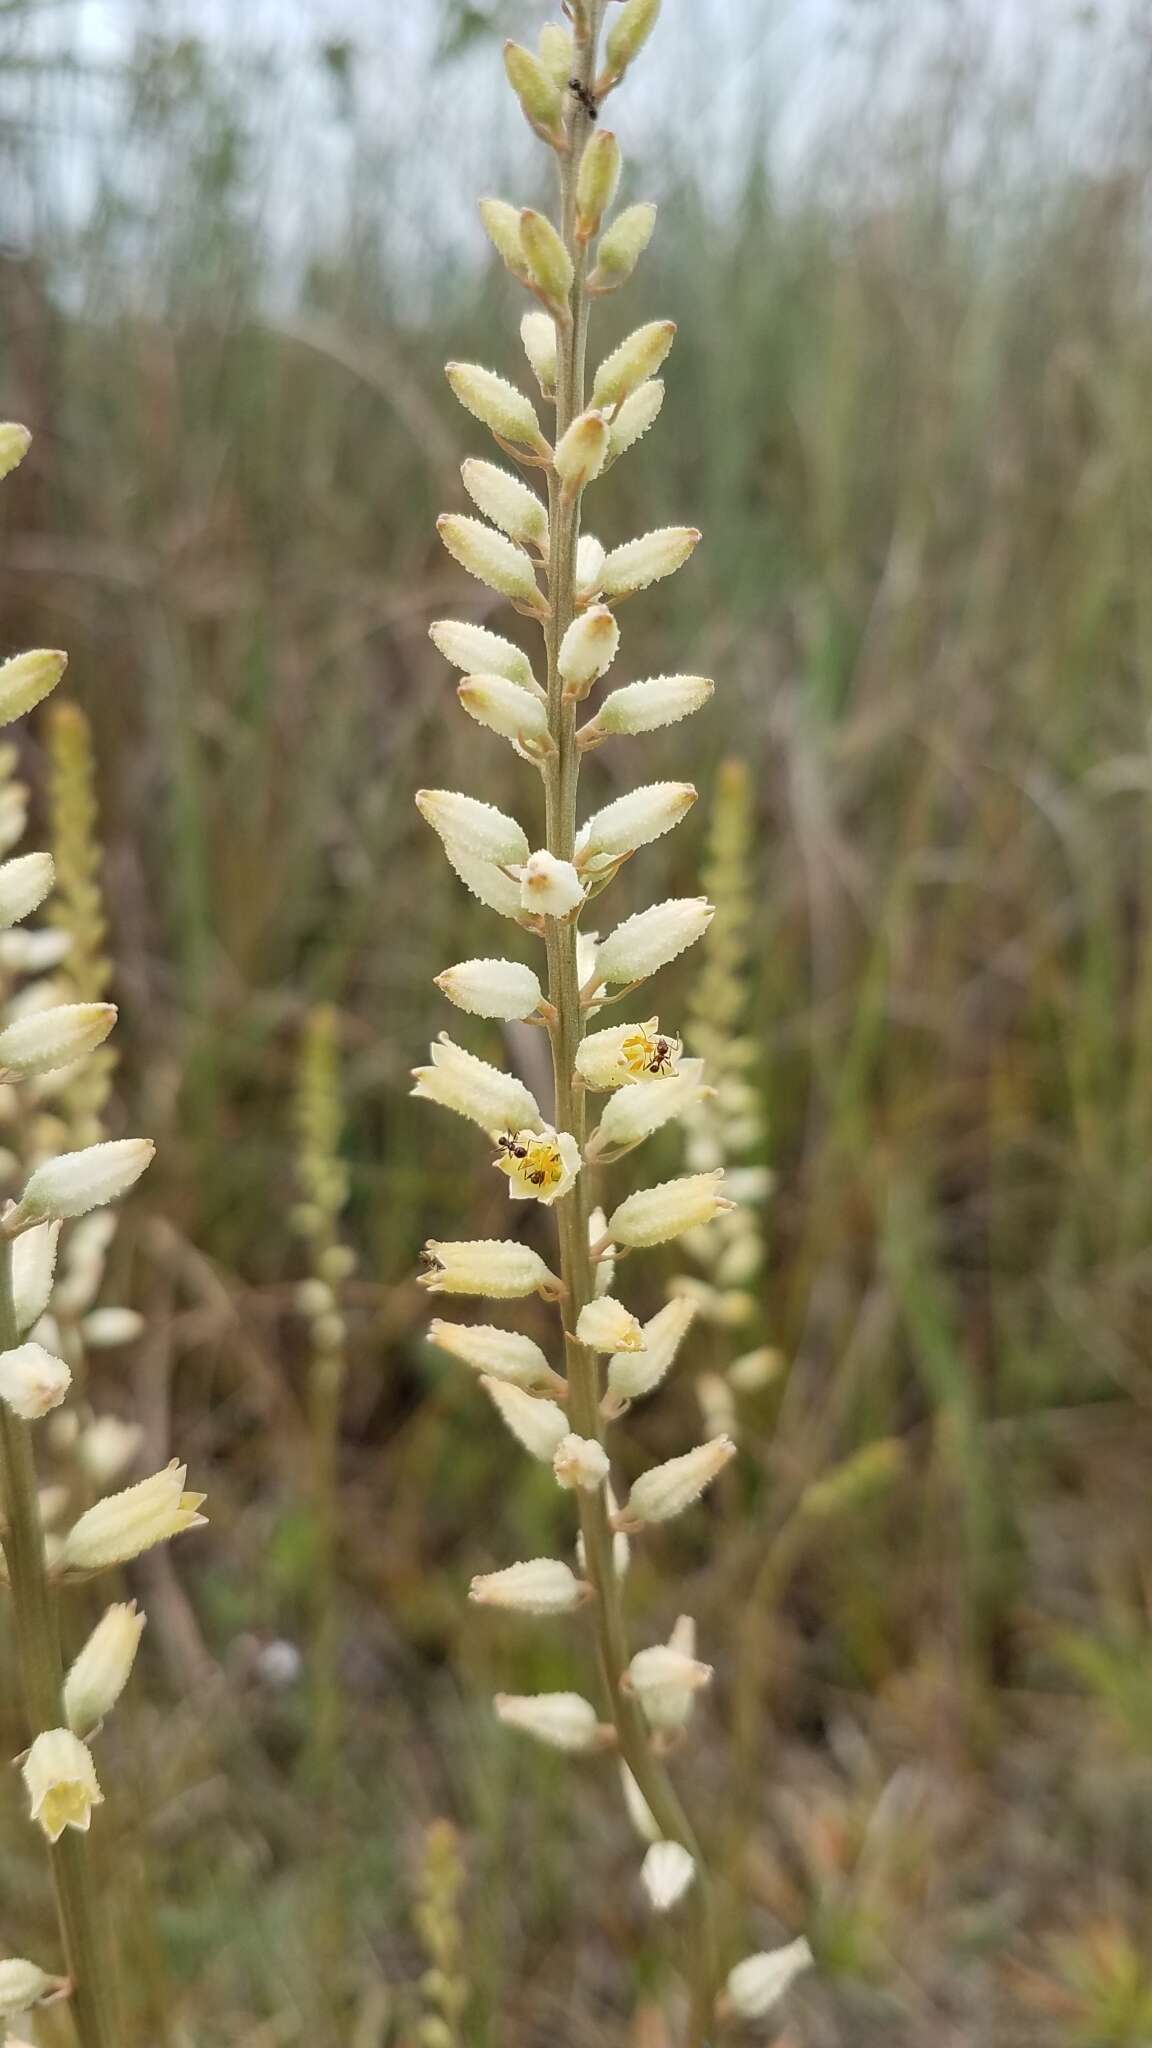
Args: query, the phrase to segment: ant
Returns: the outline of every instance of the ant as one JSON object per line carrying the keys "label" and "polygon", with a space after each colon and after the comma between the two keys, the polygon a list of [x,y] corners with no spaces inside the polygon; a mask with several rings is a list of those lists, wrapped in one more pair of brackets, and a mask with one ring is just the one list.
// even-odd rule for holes
{"label": "ant", "polygon": [[527,1156],[527,1147],[519,1144],[514,1136],[510,1133],[505,1133],[498,1138],[497,1143],[498,1155],[503,1155],[522,1162]]}
{"label": "ant", "polygon": [[591,121],[595,122],[598,118],[599,104],[595,96],[579,78],[573,77],[568,82],[569,89],[584,109]]}
{"label": "ant", "polygon": [[647,1070],[655,1076],[671,1069],[673,1060],[672,1046],[666,1038],[660,1037],[655,1041],[651,1058],[647,1064]]}
{"label": "ant", "polygon": [[420,1253],[421,1262],[427,1272],[433,1273],[445,1270],[443,1262],[436,1254],[425,1246]]}

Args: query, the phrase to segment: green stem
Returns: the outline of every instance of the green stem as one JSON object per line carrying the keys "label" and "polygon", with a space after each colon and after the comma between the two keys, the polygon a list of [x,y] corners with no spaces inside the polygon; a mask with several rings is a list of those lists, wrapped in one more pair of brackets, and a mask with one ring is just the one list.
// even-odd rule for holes
{"label": "green stem", "polygon": [[[654,1751],[641,1710],[623,1684],[631,1657],[620,1583],[613,1563],[613,1538],[605,1495],[578,1491],[586,1573],[594,1593],[593,1611],[602,1684],[620,1751],[664,1838],[682,1844],[693,1857],[697,1873],[688,1899],[695,1924],[689,1974],[690,2007],[683,2048],[705,2048],[712,2034],[718,1974],[711,1886],[696,1835],[666,1770]],[[576,803],[580,756],[575,740],[576,706],[565,701],[558,659],[561,639],[576,614],[575,565],[580,523],[579,499],[563,493],[554,475],[550,477],[549,618],[546,627],[550,727],[558,749],[545,774],[547,847],[559,859],[571,861],[576,834]],[[587,1173],[557,1206],[572,1429],[586,1439],[603,1437],[597,1357],[570,1334],[595,1288],[589,1251]],[[570,323],[558,320],[557,442],[584,407],[589,300],[586,290],[587,250],[576,234],[576,183],[591,124],[585,105],[573,94],[569,114],[569,150],[560,157],[561,234],[574,266]],[[575,923],[547,920],[548,994],[557,1016],[551,1031],[557,1128],[571,1133],[583,1148],[585,1133],[584,1091],[575,1078],[575,1054],[585,1028],[578,980]],[[591,0],[576,26],[576,77],[589,89],[596,74],[596,48],[605,0]]]}
{"label": "green stem", "polygon": [[[4,1514],[2,1541],[9,1576],[20,1673],[29,1737],[63,1725],[62,1689],[64,1675],[53,1592],[46,1565],[31,1428],[0,1401],[0,1480]],[[70,1828],[50,1850],[58,1919],[73,1988],[71,2007],[80,2048],[121,2048],[122,2036],[115,2014],[109,1937],[87,1838]],[[0,1247],[0,1350],[13,1349],[19,1342],[12,1292],[12,1245],[5,1239]]]}

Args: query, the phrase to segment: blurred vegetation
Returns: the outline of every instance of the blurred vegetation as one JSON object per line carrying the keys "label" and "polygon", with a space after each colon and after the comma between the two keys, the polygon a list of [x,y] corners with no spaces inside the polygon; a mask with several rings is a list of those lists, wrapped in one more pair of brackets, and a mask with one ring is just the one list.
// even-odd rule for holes
{"label": "blurred vegetation", "polygon": [[[697,565],[629,618],[628,673],[713,673],[718,698],[691,735],[702,792],[727,754],[751,764],[759,829],[750,997],[772,1198],[759,1325],[788,1368],[741,1402],[737,1488],[638,1562],[633,1611],[651,1641],[682,1607],[698,1613],[718,1682],[689,1761],[760,1940],[807,1926],[823,1968],[790,2002],[793,2048],[1146,2043],[1152,2028],[1152,1253],[1152,338],[1146,54],[1119,72],[1109,158],[1074,158],[964,71],[974,27],[906,120],[873,117],[869,74],[801,169],[782,175],[754,122],[721,204],[699,158],[648,108],[640,193],[662,201],[661,233],[605,342],[630,318],[670,310],[680,323],[663,426],[613,474],[609,540],[678,517],[705,528]],[[562,1507],[425,1343],[412,1265],[427,1232],[483,1234],[507,1213],[481,1149],[407,1097],[408,1070],[442,1020],[430,976],[476,948],[483,916],[440,861],[410,802],[418,781],[524,802],[516,767],[459,721],[426,625],[479,602],[437,549],[432,523],[474,438],[439,374],[449,353],[518,373],[514,288],[436,198],[441,131],[414,157],[376,125],[351,44],[306,53],[309,117],[293,138],[289,64],[145,24],[119,60],[61,53],[57,7],[0,4],[0,156],[12,207],[0,253],[0,413],[33,426],[36,454],[5,490],[0,566],[5,645],[62,644],[95,733],[121,1031],[117,1113],[161,1141],[158,1167],[117,1244],[120,1290],[150,1317],[146,1341],[100,1367],[107,1405],[142,1421],[151,1453],[176,1443],[212,1496],[211,1531],[137,1576],[153,1625],[106,1828],[106,1855],[132,1877],[124,1915],[139,2048],[418,2043],[428,1954],[451,1954],[450,2024],[480,2048],[663,2042],[634,1849],[609,1779],[509,1746],[486,1709],[491,1688],[573,1682],[577,1660],[563,1634],[472,1623],[462,1597],[471,1571],[560,1540]],[[292,1105],[302,1029],[319,1002],[337,1011],[346,1117],[347,1356],[333,1601],[343,1749],[318,1807],[307,1664],[325,1530],[317,1529]],[[433,62],[495,183],[508,150],[467,88],[504,15],[447,11]],[[32,1942],[47,1910],[8,1787],[0,1845],[6,1943]],[[638,863],[636,902],[695,875],[706,825]],[[307,206],[314,135],[340,142],[322,234]],[[686,1374],[680,1416],[636,1420],[646,1454],[679,1445],[694,1397]],[[594,757],[595,787],[626,787],[641,757],[627,742]],[[681,731],[645,743],[645,773],[683,757]],[[669,1026],[686,1003],[690,968],[658,991]]]}

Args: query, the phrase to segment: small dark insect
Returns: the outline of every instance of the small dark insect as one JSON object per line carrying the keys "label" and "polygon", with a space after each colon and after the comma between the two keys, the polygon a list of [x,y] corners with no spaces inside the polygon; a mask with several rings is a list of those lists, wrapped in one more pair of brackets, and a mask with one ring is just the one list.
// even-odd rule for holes
{"label": "small dark insect", "polygon": [[597,99],[579,78],[573,77],[568,81],[569,89],[583,107],[591,120],[595,122],[598,118],[599,108]]}
{"label": "small dark insect", "polygon": [[420,1253],[420,1260],[427,1271],[432,1272],[443,1271],[443,1261],[426,1246]]}
{"label": "small dark insect", "polygon": [[648,1071],[653,1074],[659,1074],[671,1065],[671,1047],[668,1041],[661,1037],[655,1041],[653,1055],[648,1064]]}
{"label": "small dark insect", "polygon": [[514,1136],[510,1132],[498,1137],[498,1154],[502,1154],[518,1160],[524,1160],[527,1156],[527,1147],[518,1144]]}
{"label": "small dark insect", "polygon": [[538,1187],[544,1185],[547,1177],[543,1168],[529,1173],[527,1177],[531,1185]]}

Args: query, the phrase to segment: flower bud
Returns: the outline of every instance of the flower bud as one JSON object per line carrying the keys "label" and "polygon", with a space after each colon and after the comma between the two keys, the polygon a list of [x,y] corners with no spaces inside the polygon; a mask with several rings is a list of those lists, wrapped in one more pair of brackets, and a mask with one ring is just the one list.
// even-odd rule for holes
{"label": "flower bud", "polygon": [[82,1514],[64,1540],[58,1566],[65,1574],[94,1572],[129,1560],[189,1529],[205,1525],[207,1518],[198,1512],[206,1496],[185,1490],[187,1467],[174,1459],[165,1469],[119,1493],[100,1500]]}
{"label": "flower bud", "polygon": [[18,423],[4,422],[0,424],[0,479],[4,478],[21,463],[31,444],[31,434],[27,428]]}
{"label": "flower bud", "polygon": [[705,1489],[735,1455],[736,1447],[729,1437],[721,1436],[695,1447],[687,1453],[652,1468],[636,1480],[617,1525],[627,1530],[634,1530],[644,1525],[660,1523],[676,1517],[699,1498]]}
{"label": "flower bud", "polygon": [[652,238],[657,216],[656,204],[642,202],[624,209],[609,226],[599,241],[596,253],[596,266],[589,283],[589,291],[597,295],[616,289],[630,277]]}
{"label": "flower bud", "polygon": [[636,1317],[615,1299],[606,1295],[597,1298],[585,1305],[578,1316],[575,1334],[578,1342],[587,1347],[605,1353],[621,1351],[638,1352],[644,1348],[643,1331]]}
{"label": "flower bud", "polygon": [[602,1410],[608,1418],[618,1417],[635,1400],[653,1391],[664,1379],[696,1314],[695,1303],[676,1297],[664,1305],[643,1327],[644,1347],[640,1352],[619,1351],[610,1359]]}
{"label": "flower bud", "polygon": [[61,1404],[71,1383],[71,1373],[66,1363],[35,1342],[27,1342],[0,1353],[0,1398],[13,1413],[25,1420],[36,1420]]}
{"label": "flower bud", "polygon": [[444,514],[437,520],[437,529],[447,550],[466,571],[531,614],[542,617],[546,611],[545,602],[537,584],[535,571],[529,555],[504,535],[471,516]]}
{"label": "flower bud", "polygon": [[696,1869],[695,1862],[689,1851],[679,1843],[667,1840],[659,1840],[650,1846],[643,1859],[641,1874],[643,1886],[655,1911],[666,1912],[678,1903],[692,1884]]}
{"label": "flower bud", "polygon": [[418,1277],[418,1283],[431,1293],[463,1294],[495,1299],[518,1299],[537,1292],[546,1299],[557,1299],[563,1292],[562,1282],[553,1274],[537,1253],[515,1240],[487,1240],[448,1242],[429,1239],[422,1254],[425,1269]]}
{"label": "flower bud", "polygon": [[679,1236],[732,1207],[722,1194],[723,1170],[673,1179],[651,1188],[639,1190],[621,1203],[610,1218],[609,1229],[614,1240],[632,1249],[643,1249]]}
{"label": "flower bud", "polygon": [[[578,1046],[575,1060],[576,1070],[586,1086],[599,1090],[612,1090],[632,1082],[663,1083],[678,1076],[681,1042],[674,1034],[660,1032],[658,1018],[654,1017],[643,1023],[625,1023],[588,1034]],[[692,1071],[697,1071],[703,1063],[696,1062]]]}
{"label": "flower bud", "polygon": [[0,726],[6,725],[23,716],[49,695],[59,682],[67,664],[67,654],[54,650],[34,650],[14,657],[0,664]]}
{"label": "flower bud", "polygon": [[506,201],[496,198],[484,198],[479,203],[479,211],[482,223],[493,245],[508,269],[519,282],[528,283],[529,271],[521,240],[520,210]]}
{"label": "flower bud", "polygon": [[454,841],[444,842],[445,855],[453,871],[477,900],[498,914],[519,922],[521,918],[519,885],[499,865],[462,852]]}
{"label": "flower bud", "polygon": [[17,924],[39,906],[52,888],[55,878],[55,869],[52,856],[45,852],[36,852],[0,864],[0,930],[6,930]]}
{"label": "flower bud", "polygon": [[544,848],[531,855],[520,871],[521,904],[525,911],[533,914],[557,917],[565,917],[584,901],[584,887],[573,865],[556,857]]}
{"label": "flower bud", "polygon": [[550,452],[530,400],[504,378],[480,366],[451,362],[445,368],[450,385],[461,404],[501,439],[541,454]]}
{"label": "flower bud", "polygon": [[586,1699],[576,1693],[549,1693],[527,1696],[497,1695],[494,1704],[498,1718],[506,1725],[528,1734],[550,1747],[572,1754],[590,1752],[603,1746],[604,1734],[595,1709]]}
{"label": "flower bud", "polygon": [[701,1061],[686,1061],[681,1072],[655,1088],[647,1081],[632,1082],[614,1093],[606,1106],[599,1125],[588,1141],[586,1156],[590,1161],[617,1158],[642,1142],[669,1122],[694,1108],[711,1093],[700,1081]]}
{"label": "flower bud", "polygon": [[572,260],[564,243],[551,221],[534,209],[526,208],[520,214],[521,242],[535,288],[558,312],[567,309],[573,281]]}
{"label": "flower bud", "polygon": [[606,83],[618,81],[648,40],[659,16],[661,0],[625,0],[606,38],[605,49]]}
{"label": "flower bud", "polygon": [[728,2008],[742,2018],[757,2019],[767,2016],[797,1977],[813,1965],[812,1951],[806,1939],[801,1937],[784,1947],[751,1955],[735,1966],[725,1982]]}
{"label": "flower bud", "polygon": [[525,354],[541,388],[542,395],[547,399],[554,398],[558,372],[558,343],[555,323],[551,316],[543,312],[530,311],[522,317],[520,331]]}
{"label": "flower bud", "polygon": [[628,1815],[637,1833],[647,1842],[652,1843],[661,1840],[659,1828],[631,1770],[622,1762],[620,1768],[623,1795]]}
{"label": "flower bud", "polygon": [[596,605],[579,615],[568,627],[561,642],[558,660],[559,672],[570,696],[583,695],[592,684],[607,671],[615,657],[619,643],[619,626],[612,612],[605,605]]}
{"label": "flower bud", "polygon": [[539,1558],[514,1564],[497,1572],[474,1576],[470,1588],[470,1598],[476,1603],[541,1616],[570,1612],[582,1604],[590,1592],[587,1584],[576,1577],[567,1564],[550,1558]]}
{"label": "flower bud", "polygon": [[523,546],[546,550],[548,545],[548,516],[546,506],[525,482],[492,463],[470,457],[461,465],[461,474],[466,489],[481,512],[508,537]]}
{"label": "flower bud", "polygon": [[577,837],[575,857],[577,868],[594,872],[609,867],[646,844],[652,843],[677,825],[696,801],[697,791],[692,784],[665,782],[640,787],[617,799],[589,818]]}
{"label": "flower bud", "polygon": [[607,456],[609,444],[609,428],[602,413],[590,409],[574,420],[557,445],[554,454],[554,468],[570,496],[576,494],[599,475]]}
{"label": "flower bud", "polygon": [[546,707],[538,697],[501,677],[478,674],[466,676],[457,688],[458,699],[465,710],[478,724],[508,740],[522,757],[537,763],[556,750],[551,737]]}
{"label": "flower bud", "polygon": [[[69,1986],[66,1979],[50,1977],[35,1964],[23,1958],[7,1958],[0,1962],[0,2023],[23,2014],[63,1994]],[[3,474],[3,435],[9,430],[0,425],[0,474]],[[9,2048],[16,2048],[12,2036],[8,2035]]]}
{"label": "flower bud", "polygon": [[614,414],[610,430],[609,459],[614,462],[648,432],[662,409],[666,388],[662,379],[652,378],[626,399]]}
{"label": "flower bud", "polygon": [[610,408],[619,405],[659,369],[669,352],[676,334],[676,323],[670,320],[649,322],[631,333],[600,366],[594,381],[591,403],[594,407]]}
{"label": "flower bud", "polygon": [[585,243],[598,231],[604,215],[613,202],[620,179],[622,163],[621,152],[616,136],[608,130],[599,130],[589,140],[582,157],[577,182],[576,205],[576,228],[579,239]]}
{"label": "flower bud", "polygon": [[531,52],[513,41],[507,41],[504,46],[504,60],[507,77],[529,123],[542,139],[555,147],[563,141],[563,93],[543,63]]}
{"label": "flower bud", "polygon": [[76,1457],[82,1471],[98,1485],[109,1484],[128,1470],[135,1461],[143,1441],[143,1432],[138,1424],[125,1422],[115,1414],[105,1414],[95,1419],[80,1435],[76,1448]]}
{"label": "flower bud", "polygon": [[559,1485],[566,1490],[599,1491],[609,1476],[610,1465],[607,1453],[597,1439],[585,1439],[574,1433],[565,1434],[553,1456],[553,1470]]}
{"label": "flower bud", "polygon": [[606,552],[603,545],[595,535],[587,533],[580,536],[577,546],[575,569],[575,594],[580,604],[587,604],[589,600],[598,594]]}
{"label": "flower bud", "polygon": [[20,1017],[0,1031],[0,1069],[14,1075],[29,1075],[49,1072],[71,1064],[95,1049],[109,1034],[116,1020],[116,1007],[106,1003],[65,1004]]}
{"label": "flower bud", "polygon": [[411,1092],[417,1098],[436,1102],[477,1124],[493,1138],[506,1129],[526,1127],[537,1132],[542,1128],[542,1115],[533,1094],[519,1079],[457,1046],[443,1033],[430,1048],[431,1066],[413,1070],[416,1085]]}
{"label": "flower bud", "polygon": [[555,1377],[541,1348],[528,1336],[489,1325],[462,1325],[434,1319],[429,1327],[429,1337],[439,1348],[493,1380],[499,1380],[527,1390],[553,1383]]}
{"label": "flower bud", "polygon": [[658,677],[632,683],[612,692],[606,697],[595,718],[580,731],[580,741],[585,747],[595,738],[641,734],[673,724],[701,708],[714,694],[713,680],[697,676],[677,675]]}
{"label": "flower bud", "polygon": [[651,1730],[669,1734],[677,1733],[687,1725],[698,1691],[710,1684],[713,1668],[670,1642],[638,1652],[631,1660],[626,1677],[626,1688],[637,1698]]}
{"label": "flower bud", "polygon": [[573,40],[569,31],[560,24],[549,22],[542,27],[538,40],[538,52],[541,63],[557,85],[563,90],[572,71],[575,59]]}
{"label": "flower bud", "polygon": [[568,1421],[562,1409],[552,1400],[537,1398],[512,1381],[483,1376],[480,1383],[491,1399],[512,1435],[531,1456],[541,1462],[550,1463],[559,1444],[568,1433]]}
{"label": "flower bud", "polygon": [[496,673],[525,689],[543,695],[534,677],[527,655],[508,640],[472,623],[442,620],[429,627],[429,634],[440,653],[454,666],[464,673]]}
{"label": "flower bud", "polygon": [[539,1008],[544,998],[538,979],[532,970],[520,963],[497,959],[475,959],[459,963],[434,978],[435,984],[454,1005],[472,1014],[507,1021],[530,1018]]}
{"label": "flower bud", "polygon": [[601,979],[615,984],[640,981],[661,969],[701,937],[711,921],[714,907],[704,898],[669,899],[625,919],[602,943],[597,954],[596,971]]}
{"label": "flower bud", "polygon": [[89,1211],[118,1199],[137,1181],[152,1161],[156,1149],[151,1139],[126,1139],[103,1142],[47,1161],[31,1174],[17,1207],[4,1220],[4,1231],[11,1236],[46,1218],[67,1219],[84,1215]]}
{"label": "flower bud", "polygon": [[474,858],[505,866],[523,864],[531,851],[526,836],[517,822],[485,802],[460,792],[421,789],[416,793],[415,802],[422,815],[445,844]]}
{"label": "flower bud", "polygon": [[667,528],[656,530],[610,551],[605,561],[602,585],[605,598],[611,600],[629,596],[672,574],[687,561],[701,538],[699,530],[692,528]]}
{"label": "flower bud", "polygon": [[97,1733],[123,1692],[132,1671],[146,1618],[134,1602],[109,1606],[67,1673],[62,1696],[67,1724],[76,1735],[85,1738]]}
{"label": "flower bud", "polygon": [[11,1246],[11,1281],[14,1316],[18,1332],[22,1335],[36,1323],[47,1308],[52,1289],[61,1224],[57,1221],[48,1221],[35,1226],[16,1237]]}
{"label": "flower bud", "polygon": [[727,1376],[732,1387],[740,1394],[752,1394],[762,1391],[774,1383],[784,1369],[785,1361],[783,1353],[775,1347],[762,1346],[741,1354],[728,1367]]}
{"label": "flower bud", "polygon": [[135,1310],[128,1307],[110,1305],[93,1310],[82,1319],[81,1330],[86,1346],[94,1350],[114,1348],[136,1341],[141,1335],[145,1327],[144,1318]]}
{"label": "flower bud", "polygon": [[31,1819],[39,1825],[51,1844],[57,1842],[67,1827],[86,1833],[90,1827],[92,1810],[104,1801],[90,1751],[69,1729],[57,1728],[38,1734],[24,1761],[22,1773],[30,1801]]}

